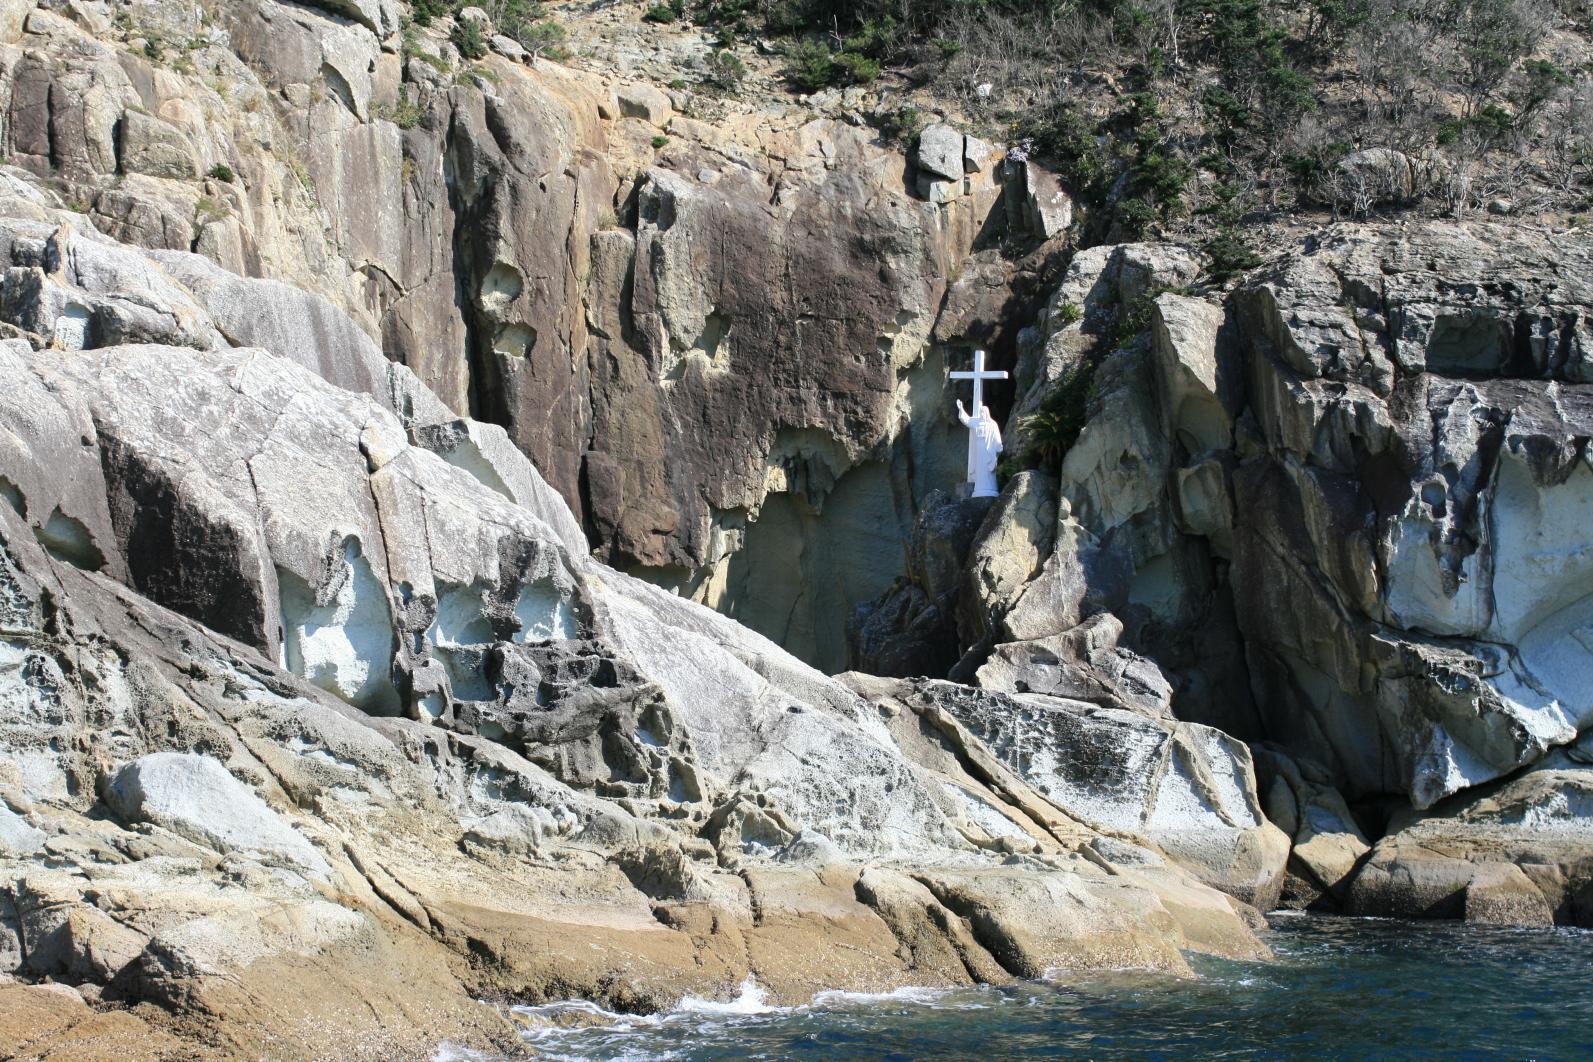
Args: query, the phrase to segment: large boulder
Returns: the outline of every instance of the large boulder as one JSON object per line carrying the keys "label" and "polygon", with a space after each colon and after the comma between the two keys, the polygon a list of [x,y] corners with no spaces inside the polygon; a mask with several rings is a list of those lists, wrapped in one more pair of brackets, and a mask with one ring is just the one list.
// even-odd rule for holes
{"label": "large boulder", "polygon": [[957,605],[957,629],[962,644],[969,647],[991,637],[993,628],[1011,611],[1028,582],[1034,578],[1053,553],[1057,514],[1055,478],[1036,470],[1019,472],[1002,490],[970,544]]}
{"label": "large boulder", "polygon": [[267,862],[285,862],[325,878],[331,871],[323,856],[246,785],[235,778],[215,759],[197,754],[159,753],[143,757],[121,768],[107,786],[106,797],[111,808],[127,823],[152,823],[220,853],[242,852]]}
{"label": "large boulder", "polygon": [[1513,779],[1453,798],[1434,812],[1404,816],[1375,847],[1348,885],[1347,907],[1352,913],[1396,917],[1446,917],[1507,925],[1593,924],[1593,754],[1586,739],[1554,754]]}
{"label": "large boulder", "polygon": [[1147,839],[1212,886],[1264,909],[1272,907],[1282,887],[1289,840],[1262,814],[1252,760],[1246,745],[1210,728],[1052,696],[987,692],[945,682],[890,682],[858,678],[853,683],[874,697],[886,696],[949,727],[968,733],[1002,767],[1034,789],[1073,820],[1106,834]]}
{"label": "large boulder", "polygon": [[1034,640],[999,644],[976,673],[977,686],[1007,693],[1036,693],[1099,704],[1106,707],[1139,712],[1149,717],[1171,719],[1172,686],[1155,663],[1120,645],[1124,624],[1111,613],[1101,612],[1060,634]]}

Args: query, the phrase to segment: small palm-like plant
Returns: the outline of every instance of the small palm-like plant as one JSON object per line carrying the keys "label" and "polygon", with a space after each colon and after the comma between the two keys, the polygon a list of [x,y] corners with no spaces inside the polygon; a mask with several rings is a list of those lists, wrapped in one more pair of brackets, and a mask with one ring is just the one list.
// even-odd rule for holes
{"label": "small palm-like plant", "polygon": [[1023,440],[1023,465],[1055,472],[1068,451],[1075,443],[1086,422],[1088,400],[1093,391],[1094,365],[1084,362],[1067,372],[1048,392],[1035,412],[1020,419],[1018,426]]}

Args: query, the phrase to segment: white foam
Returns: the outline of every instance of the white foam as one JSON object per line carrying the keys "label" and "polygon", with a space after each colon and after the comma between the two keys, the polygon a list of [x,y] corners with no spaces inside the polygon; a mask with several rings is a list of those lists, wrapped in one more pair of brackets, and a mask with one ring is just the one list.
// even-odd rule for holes
{"label": "white foam", "polygon": [[861,1005],[885,1003],[905,1003],[924,1006],[934,1006],[942,1002],[952,989],[915,986],[903,986],[890,991],[873,993],[838,990],[826,990],[815,994],[811,1005],[816,1008],[840,1005]]}
{"label": "white foam", "polygon": [[445,1041],[439,1045],[433,1056],[432,1062],[493,1062],[494,1056],[466,1047]]}
{"label": "white foam", "polygon": [[715,1001],[689,995],[683,998],[672,1013],[719,1016],[742,1016],[789,1012],[794,1008],[778,1007],[768,1003],[766,991],[750,976],[740,984],[738,997],[728,1002]]}

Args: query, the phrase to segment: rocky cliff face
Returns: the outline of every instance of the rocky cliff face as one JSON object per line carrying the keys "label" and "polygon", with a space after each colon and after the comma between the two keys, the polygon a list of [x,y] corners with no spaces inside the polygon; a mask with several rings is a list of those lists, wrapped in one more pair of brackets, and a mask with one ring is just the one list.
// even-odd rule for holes
{"label": "rocky cliff face", "polygon": [[[1263,903],[1280,887],[1284,839],[1258,817],[1252,765],[1244,746],[1198,740],[1184,747],[1177,797],[1124,784],[1088,759],[1052,764],[1040,779],[988,731],[1001,708],[948,689],[837,684],[722,616],[590,560],[574,516],[498,428],[455,418],[435,400],[343,391],[270,349],[230,347],[200,310],[194,347],[148,342],[69,350],[7,343],[5,552],[4,897],[0,953],[17,976],[76,984],[87,999],[136,1004],[140,1037],[203,1036],[224,1051],[251,1051],[280,1036],[308,1056],[345,1049],[348,1035],[373,1053],[417,1051],[444,1038],[501,1041],[509,1029],[471,997],[547,998],[576,993],[631,1007],[665,1005],[686,991],[721,990],[752,974],[785,999],[828,987],[1033,977],[1057,965],[1183,967],[1179,947],[1257,955],[1244,905],[1211,887]],[[92,262],[99,254],[143,258],[63,212],[58,229],[18,227],[13,253]],[[1149,754],[1170,735],[1124,718],[1079,719],[1109,745],[1135,731]],[[1196,811],[1209,774],[1232,807],[1207,820]],[[1073,719],[1075,703],[1032,696],[1025,710]],[[362,1014],[333,983],[360,983]],[[852,958],[842,970],[826,957],[843,940]],[[147,275],[184,290],[148,257]]]}
{"label": "rocky cliff face", "polygon": [[[966,549],[961,672],[990,689],[1057,694],[1172,714],[1273,744],[1264,765],[1275,818],[1296,836],[1296,875],[1307,899],[1381,913],[1471,912],[1468,887],[1520,892],[1503,906],[1526,920],[1586,920],[1588,822],[1579,799],[1578,740],[1590,722],[1583,689],[1593,658],[1580,637],[1586,595],[1580,513],[1588,503],[1583,353],[1590,243],[1578,234],[1438,223],[1407,227],[1337,226],[1314,235],[1228,292],[1185,293],[1193,272],[1184,250],[1139,244],[1078,254],[1025,361],[1034,394],[1082,364],[1094,373],[1082,430],[1053,479],[1034,472],[1012,481]],[[1371,854],[1360,822],[1387,839]],[[1310,847],[1333,852],[1314,867]]]}
{"label": "rocky cliff face", "polygon": [[[1070,203],[1049,175],[941,122],[904,156],[838,101],[755,111],[526,57],[505,39],[476,61],[385,3],[0,3],[0,365],[0,971],[4,1036],[45,1045],[102,1035],[125,1053],[428,1056],[442,1040],[502,1048],[515,1032],[490,1002],[581,996],[646,1009],[756,978],[776,995],[1035,977],[1057,966],[1185,968],[1181,950],[1257,956],[1256,911],[1276,904],[1520,923],[1593,922],[1586,641],[1589,240],[1577,233],[1480,224],[1330,225],[1229,286],[1211,285],[1201,253],[1164,243],[1072,248]],[[1014,369],[1007,445],[1028,458],[993,502],[960,499],[963,443],[946,416],[949,363],[977,341]]]}
{"label": "rocky cliff face", "polygon": [[[1255,911],[1281,889],[1286,844],[1261,817],[1252,759],[1242,744],[1036,694],[1021,710],[1176,766],[1154,787],[1133,784],[1134,764],[1063,758],[1037,772],[1002,736],[997,716],[1018,705],[946,685],[829,679],[733,621],[595,560],[588,531],[527,454],[545,445],[566,489],[593,467],[583,433],[604,416],[651,461],[648,422],[675,448],[667,474],[717,477],[647,549],[694,549],[688,520],[796,494],[814,511],[869,459],[888,471],[891,439],[904,438],[946,243],[961,239],[882,174],[878,213],[848,215],[843,194],[883,152],[849,128],[801,126],[790,143],[844,161],[789,180],[790,196],[858,233],[856,246],[787,216],[779,267],[715,295],[714,269],[753,269],[743,245],[780,219],[744,196],[708,196],[709,175],[637,174],[632,223],[553,248],[544,237],[562,204],[579,214],[584,176],[521,158],[511,179],[512,120],[561,129],[555,84],[524,70],[513,108],[492,79],[436,97],[451,136],[436,200],[396,215],[425,228],[430,210],[477,211],[448,238],[465,259],[496,231],[458,320],[458,364],[407,353],[401,336],[423,334],[421,286],[363,302],[406,268],[377,266],[388,232],[368,174],[315,185],[255,140],[204,187],[243,195],[221,216],[135,230],[163,196],[191,195],[237,118],[284,137],[295,111],[230,106],[184,128],[175,99],[192,74],[146,71],[137,51],[93,40],[97,6],[28,10],[13,68],[46,73],[44,138],[4,173],[0,447],[0,691],[0,949],[8,1040],[41,1048],[92,1035],[121,1053],[427,1056],[443,1041],[503,1048],[515,1034],[490,1001],[586,996],[625,1008],[666,1007],[686,992],[725,993],[751,975],[784,1000],[823,989],[1000,981],[1062,966],[1185,969],[1183,949],[1256,957]],[[189,58],[266,54],[318,71],[306,110],[331,122],[321,163],[357,172],[362,121],[388,53],[339,54],[387,18],[282,7],[246,8]],[[144,122],[180,166],[139,184],[129,132]],[[616,385],[593,402],[571,347],[599,338]],[[752,302],[816,344],[791,370]],[[624,293],[623,314],[552,289],[570,279]],[[72,138],[97,121],[110,151],[79,165]],[[709,433],[715,408],[753,443],[739,451]],[[54,88],[79,59],[101,96]],[[203,233],[217,224],[253,250],[232,258]],[[459,415],[492,395],[509,427]],[[576,443],[542,396],[570,394]],[[851,286],[840,253],[868,263],[874,279]],[[357,260],[312,248],[363,240],[370,257]],[[417,229],[391,244],[411,256],[429,245]],[[113,192],[138,199],[124,218],[108,212]],[[242,225],[252,203],[276,220]],[[292,104],[298,81],[269,88]]]}
{"label": "rocky cliff face", "polygon": [[[795,107],[694,118],[714,101],[526,59],[506,41],[479,61],[461,57],[442,25],[400,28],[400,9],[252,1],[225,5],[17,3],[3,79],[11,105],[4,150],[11,162],[48,181],[112,236],[145,247],[200,252],[231,272],[286,281],[326,296],[458,414],[501,425],[581,517],[598,556],[734,614],[831,672],[845,667],[844,618],[903,568],[899,541],[931,487],[956,482],[959,451],[940,406],[948,343],[992,338],[1010,267],[974,251],[1009,228],[999,149],[947,129],[936,171],[915,169],[871,130]],[[1012,226],[1033,225],[1014,199]]]}

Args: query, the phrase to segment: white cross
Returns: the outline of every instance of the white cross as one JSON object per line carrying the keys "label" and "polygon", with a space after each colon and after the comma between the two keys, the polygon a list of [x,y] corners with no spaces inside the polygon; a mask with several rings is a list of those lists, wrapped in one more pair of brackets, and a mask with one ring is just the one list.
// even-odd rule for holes
{"label": "white cross", "polygon": [[977,418],[982,408],[982,384],[984,380],[1007,379],[1009,374],[1005,371],[984,370],[985,351],[977,349],[974,353],[973,371],[969,372],[955,371],[948,374],[952,380],[973,380],[973,401],[971,415]]}

